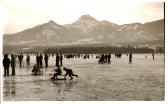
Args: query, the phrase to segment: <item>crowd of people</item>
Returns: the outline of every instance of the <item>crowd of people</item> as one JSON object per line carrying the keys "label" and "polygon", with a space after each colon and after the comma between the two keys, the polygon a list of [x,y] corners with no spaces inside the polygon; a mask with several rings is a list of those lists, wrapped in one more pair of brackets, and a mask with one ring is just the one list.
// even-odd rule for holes
{"label": "crowd of people", "polygon": [[[11,65],[12,73],[11,75],[15,75],[16,73],[15,74],[16,61],[18,58],[19,66],[20,68],[24,67],[24,66],[23,62],[24,56],[22,53],[17,55],[15,54],[11,54],[11,60],[8,56],[8,54],[4,54],[3,62],[4,70],[4,76],[9,76],[9,69]],[[45,63],[45,65],[46,69],[48,66],[48,62],[50,55],[46,54],[44,56],[40,53],[41,54],[36,54],[36,62],[33,66],[32,73],[34,75],[40,75],[42,73],[40,69],[43,67],[43,59]],[[53,77],[56,77],[57,75],[61,75],[60,66],[64,65],[63,64],[63,55],[61,54],[56,54],[56,59],[54,60],[56,60],[55,64],[56,62],[55,67],[56,65],[57,69],[55,69],[55,73],[56,72]],[[74,74],[73,73],[72,69],[70,69],[64,68],[64,72],[65,70],[66,72],[65,76],[70,75],[68,76],[72,78],[70,79],[73,79],[72,76],[78,76]],[[30,65],[30,60],[31,60],[29,55],[27,53],[26,62],[27,67],[31,66]],[[54,56],[53,54],[52,56]]]}
{"label": "crowd of people", "polygon": [[[24,66],[23,62],[24,56],[22,53],[17,55],[15,54],[11,54],[11,60],[8,56],[8,54],[4,54],[3,64],[4,68],[4,76],[9,76],[9,67],[11,66],[12,71],[11,75],[15,75],[16,59],[18,58],[19,65],[20,69],[21,67],[25,67]],[[48,63],[50,55],[51,54],[45,54],[44,56],[40,53],[41,54],[36,54],[36,62],[34,66],[33,67],[32,73],[37,74],[39,74],[39,69],[43,67],[43,61],[44,59],[46,69],[48,67]],[[99,60],[98,63],[101,64],[107,63],[110,64],[111,62],[111,55],[110,53],[108,54],[102,54],[98,57],[97,56],[95,57],[100,59]],[[55,61],[56,59],[55,66],[57,67],[58,71],[62,65],[63,67],[63,55],[61,54],[56,54],[56,58]],[[69,59],[71,57],[83,57],[83,59],[88,58],[89,58],[89,55],[88,54],[84,55],[76,54],[78,55],[71,55],[69,54],[65,55],[64,53],[64,58],[68,58]],[[31,60],[29,55],[27,53],[26,60],[26,64],[29,68],[30,65],[30,62]],[[128,57],[129,57],[129,64],[132,64],[132,53],[130,53]],[[67,73],[71,73],[70,76],[70,77],[75,75],[72,72],[68,71],[67,72]],[[58,73],[54,75],[56,76],[61,74],[61,73],[59,70]],[[152,56],[154,60],[154,53],[152,53]],[[121,55],[123,54],[119,54],[119,58]],[[117,57],[117,54],[114,55]],[[70,75],[68,74],[67,74],[65,75]],[[54,56],[53,54],[52,57]],[[93,55],[92,56],[93,58]]]}
{"label": "crowd of people", "polygon": [[99,63],[101,64],[106,63],[111,63],[111,54],[110,53],[108,54],[104,54],[106,55],[102,54],[98,62]]}

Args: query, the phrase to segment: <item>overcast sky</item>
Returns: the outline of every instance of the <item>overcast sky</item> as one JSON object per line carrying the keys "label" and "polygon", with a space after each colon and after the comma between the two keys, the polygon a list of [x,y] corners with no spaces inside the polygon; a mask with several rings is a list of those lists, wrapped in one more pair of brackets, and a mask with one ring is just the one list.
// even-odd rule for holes
{"label": "overcast sky", "polygon": [[113,23],[122,24],[137,22],[143,23],[156,20],[163,19],[164,17],[164,6],[162,2],[150,2],[146,3],[130,2],[121,2],[123,3],[117,2],[109,2],[112,0],[2,0],[2,3],[4,11],[4,33],[13,33],[18,32],[31,27],[48,22],[49,20],[53,20],[57,23],[62,25],[71,23],[78,19],[81,15],[89,14],[95,18],[100,21],[105,20],[109,21]]}

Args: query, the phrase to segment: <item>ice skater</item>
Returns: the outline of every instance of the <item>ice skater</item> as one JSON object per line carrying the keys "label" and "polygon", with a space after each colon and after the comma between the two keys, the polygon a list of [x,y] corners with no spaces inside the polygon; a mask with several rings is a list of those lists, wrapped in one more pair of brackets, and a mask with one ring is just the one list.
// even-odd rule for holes
{"label": "ice skater", "polygon": [[72,70],[73,69],[68,69],[64,67],[63,70],[67,72],[66,73],[65,76],[70,75],[68,76],[72,78],[70,80],[74,79],[73,78],[72,76],[76,76],[78,79],[78,75],[75,75]]}
{"label": "ice skater", "polygon": [[27,61],[27,66],[30,66],[30,57],[27,53],[26,63]]}
{"label": "ice skater", "polygon": [[152,55],[154,61],[154,52],[152,52]]}
{"label": "ice skater", "polygon": [[22,53],[19,55],[18,56],[20,67],[21,69],[22,66],[22,61],[24,57]]}
{"label": "ice skater", "polygon": [[59,66],[59,59],[60,59],[58,54],[56,54],[56,66]]}
{"label": "ice skater", "polygon": [[15,64],[16,60],[15,62],[15,57],[12,53],[11,58],[11,62],[12,74],[10,75],[15,75],[15,71],[16,63]]}
{"label": "ice skater", "polygon": [[3,61],[4,71],[4,76],[7,76],[5,75],[9,76],[9,69],[10,63],[10,59],[9,59],[7,54],[5,54],[4,57]]}
{"label": "ice skater", "polygon": [[44,58],[45,62],[45,66],[47,69],[48,65],[48,61],[49,57],[46,53]]}
{"label": "ice skater", "polygon": [[40,69],[41,67],[42,66],[37,66],[36,63],[33,67],[32,72],[33,75],[40,75],[41,73]]}
{"label": "ice skater", "polygon": [[132,53],[130,53],[129,56],[129,64],[132,64]]}
{"label": "ice skater", "polygon": [[50,79],[57,79],[57,76],[62,74],[62,72],[59,66],[56,66],[58,67],[54,69],[55,72],[52,78]]}

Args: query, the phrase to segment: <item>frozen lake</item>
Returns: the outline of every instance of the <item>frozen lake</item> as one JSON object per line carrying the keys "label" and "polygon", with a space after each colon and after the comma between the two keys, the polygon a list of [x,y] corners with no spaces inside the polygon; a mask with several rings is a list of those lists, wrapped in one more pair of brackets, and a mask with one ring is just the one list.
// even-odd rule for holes
{"label": "frozen lake", "polygon": [[[42,76],[32,76],[31,73],[32,67],[35,62],[35,57],[33,54],[31,57],[31,67],[28,68],[26,65],[26,56],[24,56],[24,68],[19,68],[18,62],[16,68],[16,76],[3,77],[3,99],[6,101],[25,101],[29,100],[34,101],[34,100],[55,101],[72,101],[76,100],[81,101],[102,101],[100,100],[107,101],[120,101],[143,100],[152,100],[157,101],[164,100],[165,86],[164,84],[165,78],[164,54],[156,54],[154,61],[151,54],[133,54],[133,64],[128,64],[128,57],[124,53],[121,59],[116,58],[112,54],[111,64],[98,64],[97,61],[99,60],[94,57],[89,59],[76,58],[72,59],[63,59],[63,66],[73,69],[74,73],[79,75],[78,80],[75,76],[73,80],[69,80],[69,76],[67,80],[59,80],[51,81],[49,78],[49,73],[51,73],[54,67],[55,63],[55,57],[50,56],[49,61],[49,67],[46,69],[44,66]],[[145,56],[149,56],[146,58]],[[11,67],[10,72],[11,74]],[[44,59],[43,62],[44,65]]]}

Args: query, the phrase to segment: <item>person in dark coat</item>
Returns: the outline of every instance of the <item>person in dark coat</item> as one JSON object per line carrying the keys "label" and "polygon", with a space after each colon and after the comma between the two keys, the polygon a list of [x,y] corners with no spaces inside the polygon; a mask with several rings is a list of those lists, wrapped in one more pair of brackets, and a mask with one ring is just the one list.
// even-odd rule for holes
{"label": "person in dark coat", "polygon": [[56,66],[59,66],[59,56],[60,55],[56,54]]}
{"label": "person in dark coat", "polygon": [[36,58],[36,66],[39,67],[39,57],[37,53]]}
{"label": "person in dark coat", "polygon": [[130,53],[129,56],[129,64],[132,64],[132,53]]}
{"label": "person in dark coat", "polygon": [[98,62],[99,63],[104,63],[104,54],[102,54]]}
{"label": "person in dark coat", "polygon": [[73,78],[72,76],[76,76],[78,79],[78,75],[75,75],[72,70],[72,69],[63,68],[64,72],[65,70],[66,72],[65,76],[69,75],[69,78],[70,76],[72,81]]}
{"label": "person in dark coat", "polygon": [[105,54],[104,59],[104,63],[107,63],[108,61],[108,56],[109,55]]}
{"label": "person in dark coat", "polygon": [[152,55],[154,61],[154,52],[152,52]]}
{"label": "person in dark coat", "polygon": [[18,56],[20,67],[22,67],[22,61],[24,57],[22,53],[19,55]]}
{"label": "person in dark coat", "polygon": [[111,63],[111,54],[109,53],[107,57],[108,64],[109,63]]}
{"label": "person in dark coat", "polygon": [[48,60],[49,58],[47,54],[46,53],[44,58],[45,62],[45,66],[47,69],[48,65]]}
{"label": "person in dark coat", "polygon": [[39,59],[39,65],[42,66],[43,64],[43,58],[42,54],[40,54]]}
{"label": "person in dark coat", "polygon": [[11,62],[12,74],[10,75],[15,75],[15,71],[16,63],[15,64],[16,60],[15,62],[15,57],[12,53],[11,58]]}
{"label": "person in dark coat", "polygon": [[27,66],[30,66],[30,57],[27,53],[26,63],[27,61]]}
{"label": "person in dark coat", "polygon": [[52,78],[53,79],[57,79],[57,76],[62,74],[62,72],[59,66],[56,66],[58,67],[54,69],[55,72]]}
{"label": "person in dark coat", "polygon": [[9,76],[9,69],[10,63],[10,59],[9,59],[7,54],[5,54],[4,57],[3,61],[4,71],[4,76],[7,76],[5,75]]}
{"label": "person in dark coat", "polygon": [[60,54],[60,66],[62,66],[63,56],[64,55]]}
{"label": "person in dark coat", "polygon": [[36,63],[33,67],[32,72],[33,75],[40,75],[41,73],[40,69],[41,67],[36,65]]}

